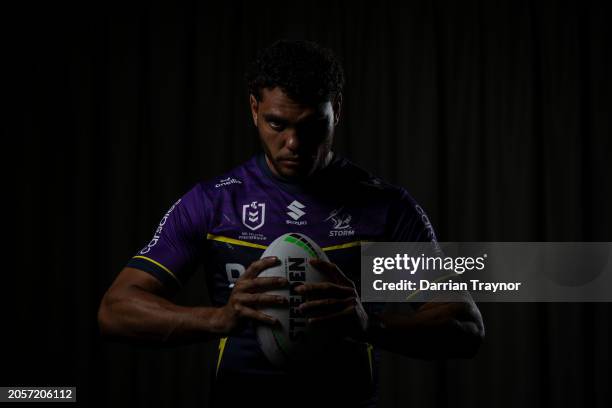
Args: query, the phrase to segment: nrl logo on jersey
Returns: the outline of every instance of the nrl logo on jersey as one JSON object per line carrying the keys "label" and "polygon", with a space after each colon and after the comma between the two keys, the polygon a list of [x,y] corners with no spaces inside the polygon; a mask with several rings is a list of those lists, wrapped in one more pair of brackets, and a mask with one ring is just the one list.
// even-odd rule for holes
{"label": "nrl logo on jersey", "polygon": [[306,206],[295,199],[294,201],[286,207],[290,210],[286,214],[293,219],[291,220],[286,220],[286,224],[295,225],[306,225],[308,221],[304,220],[298,220],[307,213],[303,210]]}
{"label": "nrl logo on jersey", "polygon": [[329,232],[329,237],[346,236],[352,236],[355,234],[355,230],[351,226],[350,224],[352,217],[351,215],[343,211],[344,207],[341,207],[330,212],[330,215],[323,221],[330,221],[332,224],[332,228]]}
{"label": "nrl logo on jersey", "polygon": [[215,183],[215,188],[223,187],[228,185],[235,184],[241,184],[243,183],[239,180],[230,176],[230,177],[223,179],[219,180],[219,181],[216,185]]}
{"label": "nrl logo on jersey", "polygon": [[248,204],[243,205],[242,217],[242,221],[245,226],[251,230],[254,231],[258,229],[264,225],[265,221],[265,203],[258,203],[256,200]]}

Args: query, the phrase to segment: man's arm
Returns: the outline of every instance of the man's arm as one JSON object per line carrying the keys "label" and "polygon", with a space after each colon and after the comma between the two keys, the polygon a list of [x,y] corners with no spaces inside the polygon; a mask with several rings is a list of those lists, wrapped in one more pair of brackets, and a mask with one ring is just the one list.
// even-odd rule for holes
{"label": "man's arm", "polygon": [[320,325],[322,329],[351,337],[356,340],[368,342],[387,350],[411,357],[427,359],[461,357],[468,358],[475,354],[484,336],[484,325],[479,311],[468,292],[454,292],[446,296],[445,301],[423,303],[415,310],[411,303],[388,303],[380,314],[366,313],[353,282],[334,264],[319,260],[310,260],[311,264],[328,276],[332,282],[303,284],[295,290],[310,299],[299,307],[312,324]]}
{"label": "man's arm", "polygon": [[101,301],[98,313],[98,320],[100,331],[104,336],[143,343],[171,345],[191,343],[215,339],[226,336],[234,331],[248,318],[270,324],[276,323],[275,319],[255,310],[260,306],[285,303],[286,299],[278,296],[264,295],[262,292],[283,287],[288,283],[280,278],[258,278],[257,275],[263,270],[273,265],[276,261],[270,258],[253,262],[236,283],[227,305],[220,307],[187,307],[178,305],[169,300],[170,294],[160,281],[148,273],[135,268],[126,267],[120,273]]}
{"label": "man's arm", "polygon": [[447,358],[469,358],[475,355],[484,337],[484,326],[480,312],[468,293],[463,302],[432,302],[424,303],[415,310],[408,304],[394,304],[386,309],[382,314],[370,316],[366,337],[368,341],[390,351],[407,356],[426,359]]}
{"label": "man's arm", "polygon": [[[472,357],[478,349],[484,337],[484,324],[479,310],[468,292],[456,292],[444,296],[453,295],[451,299],[438,302],[430,301],[422,304],[412,303],[396,303],[388,304],[385,310],[379,315],[370,316],[367,333],[368,340],[381,347],[400,354],[420,358],[430,359],[454,357]],[[416,202],[405,189],[400,189],[398,200],[392,203],[388,216],[389,228],[389,242],[430,242],[434,251],[439,250],[435,232],[427,214]]]}
{"label": "man's arm", "polygon": [[223,336],[224,332],[221,316],[221,309],[212,307],[185,307],[177,305],[169,300],[170,294],[160,281],[148,273],[135,268],[126,267],[120,273],[112,285],[105,294],[101,302],[98,313],[98,322],[101,333],[106,336],[139,342],[167,344],[185,343],[212,339]]}

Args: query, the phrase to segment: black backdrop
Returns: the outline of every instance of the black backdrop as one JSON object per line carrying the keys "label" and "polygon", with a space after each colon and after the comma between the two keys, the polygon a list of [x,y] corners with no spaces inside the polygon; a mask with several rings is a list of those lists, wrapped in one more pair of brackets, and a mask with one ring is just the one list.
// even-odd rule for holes
{"label": "black backdrop", "polygon": [[[101,296],[128,258],[147,241],[166,208],[198,180],[212,177],[245,160],[259,148],[249,117],[242,70],[258,49],[278,38],[310,38],[334,49],[344,63],[347,80],[344,114],[335,144],[336,150],[390,181],[407,187],[430,215],[441,241],[612,241],[610,162],[611,108],[609,18],[602,3],[575,2],[483,1],[455,2],[252,2],[111,4],[107,3],[24,5],[3,12],[6,75],[5,164],[18,159],[4,174],[15,188],[8,201],[16,204],[6,221],[16,224],[14,247],[9,247],[3,287],[3,313],[2,385],[77,385],[79,401],[106,406],[127,405],[204,406],[215,344],[207,344],[160,350],[104,342],[98,337],[95,314]],[[481,304],[488,336],[476,359],[426,362],[385,354],[382,375],[382,406],[608,406],[610,402],[610,304]],[[201,273],[180,297],[185,304],[205,303]]]}

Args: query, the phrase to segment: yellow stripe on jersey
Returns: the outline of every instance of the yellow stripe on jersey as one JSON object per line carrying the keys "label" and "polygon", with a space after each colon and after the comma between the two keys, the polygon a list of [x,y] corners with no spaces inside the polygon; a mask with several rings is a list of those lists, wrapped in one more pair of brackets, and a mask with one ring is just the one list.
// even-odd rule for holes
{"label": "yellow stripe on jersey", "polygon": [[225,347],[228,339],[228,337],[224,337],[220,339],[218,348],[219,352],[218,359],[216,367],[216,372],[215,374],[217,377],[220,366]]}
{"label": "yellow stripe on jersey", "polygon": [[[267,250],[267,246],[253,243],[219,235],[215,235],[208,233],[206,239],[211,240],[249,247]],[[322,248],[323,251],[329,251],[348,248],[358,246],[365,242],[370,242],[360,240],[337,245],[330,246]]]}
{"label": "yellow stripe on jersey", "polygon": [[373,352],[373,348],[372,344],[368,343],[366,343],[368,359],[370,372],[371,378],[373,381],[373,358],[372,354]]}
{"label": "yellow stripe on jersey", "polygon": [[323,251],[328,251],[353,247],[362,245],[361,244],[361,243],[370,242],[368,241],[363,241],[359,240],[361,241],[355,241],[343,244],[335,245],[322,248]]}
{"label": "yellow stripe on jersey", "polygon": [[366,343],[366,345],[368,352],[368,363],[370,363],[370,379],[371,377],[373,381],[374,379],[374,372],[372,358],[372,350],[374,350],[374,346],[369,343]]}
{"label": "yellow stripe on jersey", "polygon": [[180,285],[181,285],[181,281],[177,278],[175,274],[166,267],[160,263],[150,258],[143,256],[138,255],[140,256],[135,256],[132,258],[137,258],[144,259],[152,263],[161,268],[174,278],[178,283]]}
{"label": "yellow stripe on jersey", "polygon": [[207,234],[207,239],[209,240],[213,240],[237,245],[244,246],[261,249],[267,249],[267,246],[251,243],[249,242],[223,236],[215,235],[211,234]]}

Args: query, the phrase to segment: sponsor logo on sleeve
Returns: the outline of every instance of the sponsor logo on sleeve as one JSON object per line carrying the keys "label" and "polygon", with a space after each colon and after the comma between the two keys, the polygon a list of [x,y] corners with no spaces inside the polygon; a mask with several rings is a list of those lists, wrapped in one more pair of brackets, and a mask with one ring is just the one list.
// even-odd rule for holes
{"label": "sponsor logo on sleeve", "polygon": [[149,253],[153,247],[157,244],[160,238],[165,224],[168,218],[178,204],[180,203],[181,199],[178,199],[170,208],[161,220],[155,232],[153,237],[149,243],[138,254],[143,255]]}
{"label": "sponsor logo on sleeve", "polygon": [[427,235],[430,240],[434,242],[438,242],[432,225],[427,215],[423,209],[420,205],[415,205],[415,209],[420,216],[425,228],[427,232]]}

